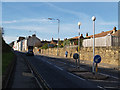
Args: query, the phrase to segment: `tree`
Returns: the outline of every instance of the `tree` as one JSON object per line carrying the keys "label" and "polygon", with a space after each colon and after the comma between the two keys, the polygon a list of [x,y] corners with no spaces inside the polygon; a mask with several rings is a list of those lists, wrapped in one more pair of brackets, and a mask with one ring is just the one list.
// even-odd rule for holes
{"label": "tree", "polygon": [[59,46],[60,48],[63,47],[63,41],[59,41]]}
{"label": "tree", "polygon": [[46,43],[40,48],[43,49],[47,49],[48,47],[48,43]]}
{"label": "tree", "polygon": [[70,40],[64,40],[63,45],[64,46],[65,46],[68,45],[66,46],[70,45]]}

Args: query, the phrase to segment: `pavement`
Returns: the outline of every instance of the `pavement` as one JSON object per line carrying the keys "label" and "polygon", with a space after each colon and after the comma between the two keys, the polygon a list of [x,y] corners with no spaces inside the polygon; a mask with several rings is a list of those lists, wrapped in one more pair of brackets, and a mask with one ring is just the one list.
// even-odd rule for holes
{"label": "pavement", "polygon": [[[100,63],[97,65],[101,68],[109,68],[117,70],[120,70],[120,66],[117,66],[113,64],[101,63]],[[72,58],[68,58],[60,56],[49,55],[39,54],[37,55],[41,55],[55,58],[59,58],[63,59],[70,60],[73,62],[76,61]],[[80,63],[90,65],[90,66],[94,63],[92,61],[88,60],[80,60]]]}
{"label": "pavement", "polygon": [[26,63],[23,58],[19,55],[17,54],[19,53],[16,53],[17,57],[15,68],[13,76],[11,80],[11,84],[10,88],[39,88],[37,82],[36,84],[36,80],[35,80],[33,75],[27,66]]}

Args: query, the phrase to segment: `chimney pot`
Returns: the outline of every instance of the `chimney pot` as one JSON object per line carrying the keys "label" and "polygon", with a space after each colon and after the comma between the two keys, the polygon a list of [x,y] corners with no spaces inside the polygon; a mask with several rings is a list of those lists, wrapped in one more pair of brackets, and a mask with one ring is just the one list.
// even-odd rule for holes
{"label": "chimney pot", "polygon": [[86,33],[86,38],[88,35],[88,33]]}

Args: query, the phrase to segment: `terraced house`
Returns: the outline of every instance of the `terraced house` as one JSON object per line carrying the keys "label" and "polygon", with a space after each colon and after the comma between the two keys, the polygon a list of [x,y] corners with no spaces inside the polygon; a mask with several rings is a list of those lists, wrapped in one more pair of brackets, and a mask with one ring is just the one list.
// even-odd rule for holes
{"label": "terraced house", "polygon": [[22,37],[21,38],[20,36],[18,40],[14,42],[13,48],[14,50],[23,51],[24,52],[28,50],[28,46],[33,46],[34,47],[42,45],[41,44],[41,40],[39,38],[38,39],[34,33],[33,35],[26,38]]}
{"label": "terraced house", "polygon": [[[98,47],[114,46],[120,46],[120,30],[116,30],[116,27],[114,27],[113,30],[107,31],[106,32],[102,31],[101,33],[95,34],[95,46]],[[86,38],[88,39],[84,39],[83,42],[83,47],[92,47],[93,45],[93,35],[88,36]]]}

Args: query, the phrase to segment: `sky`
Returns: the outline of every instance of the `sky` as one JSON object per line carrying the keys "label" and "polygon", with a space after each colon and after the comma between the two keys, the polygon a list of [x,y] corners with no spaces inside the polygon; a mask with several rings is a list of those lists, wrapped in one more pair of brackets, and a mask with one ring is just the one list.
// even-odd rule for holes
{"label": "sky", "polygon": [[[81,22],[80,31],[80,33],[84,36],[85,36],[87,32],[89,36],[93,34],[93,25],[92,16],[94,16],[96,17],[95,26],[95,32],[96,34],[101,32],[103,31],[107,31],[112,30],[114,26],[116,26],[118,30],[118,2],[2,2],[2,26],[4,29],[4,40],[8,43],[9,43],[16,40],[19,36],[23,36],[26,37],[35,33],[40,40],[51,40],[52,38],[57,39],[58,37],[58,21],[55,19],[59,19],[60,21],[60,30],[59,35],[60,39],[68,38],[72,38],[73,37],[78,36],[78,22]],[[53,18],[56,20],[50,20],[47,18]]]}

